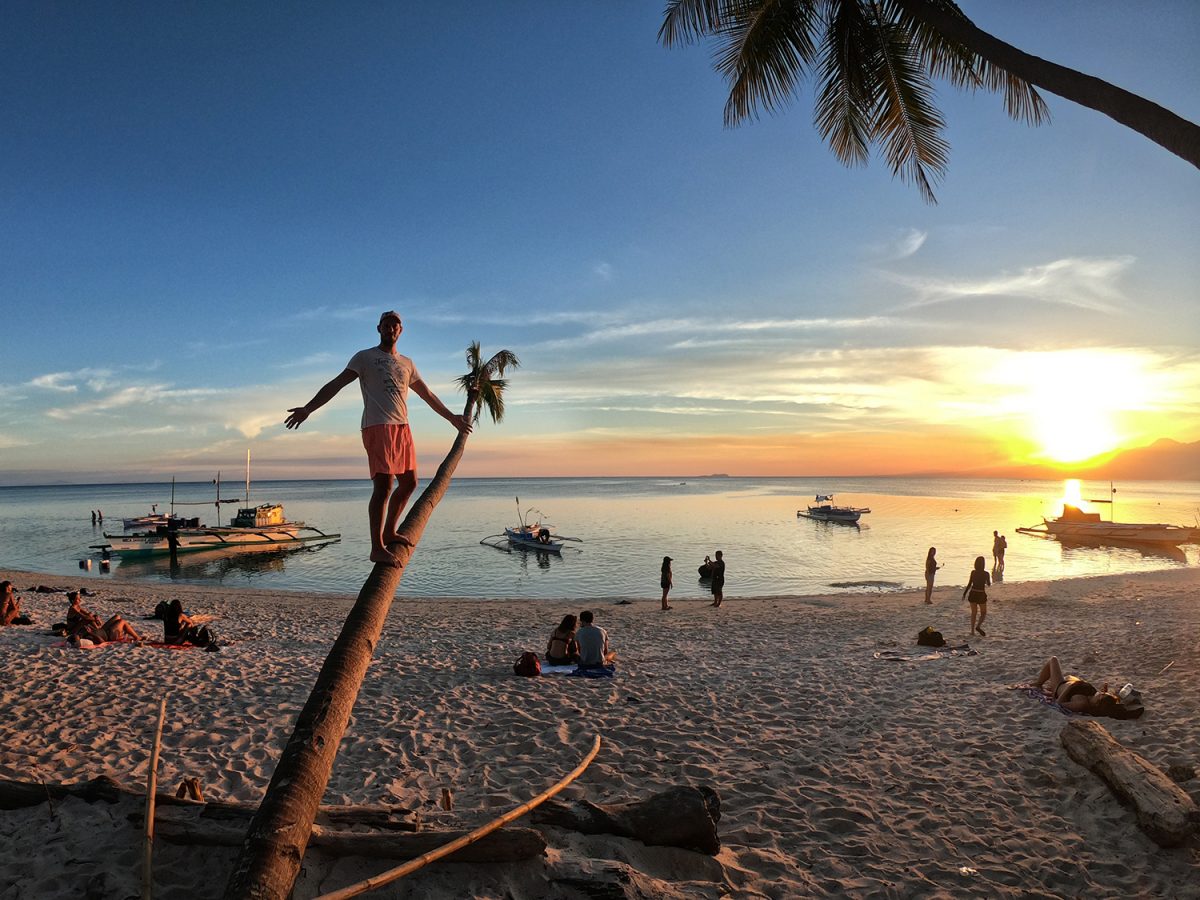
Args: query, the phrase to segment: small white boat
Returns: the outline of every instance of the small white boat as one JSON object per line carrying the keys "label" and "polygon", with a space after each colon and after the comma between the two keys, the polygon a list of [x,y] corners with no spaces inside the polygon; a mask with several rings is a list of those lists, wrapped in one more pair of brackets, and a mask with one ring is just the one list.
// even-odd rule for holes
{"label": "small white boat", "polygon": [[122,519],[125,530],[132,530],[140,528],[153,528],[159,525],[167,525],[169,518],[169,514],[158,514],[157,512],[137,517],[126,518]]}
{"label": "small white boat", "polygon": [[582,542],[579,538],[560,536],[552,532],[553,526],[542,522],[539,517],[530,523],[529,513],[542,513],[530,507],[523,515],[520,511],[519,500],[517,497],[519,525],[515,527],[505,527],[503,534],[492,535],[480,540],[481,544],[509,551],[514,547],[519,549],[558,554],[560,555],[565,542]]}
{"label": "small white boat", "polygon": [[815,506],[808,506],[806,510],[797,510],[797,516],[822,521],[838,522],[848,524],[857,524],[862,514],[871,513],[870,508],[859,508],[833,505],[833,495],[815,495]]}
{"label": "small white boat", "polygon": [[1157,523],[1124,523],[1102,520],[1099,513],[1087,512],[1074,505],[1064,503],[1062,513],[1059,517],[1050,519],[1043,518],[1043,527],[1019,528],[1018,532],[1035,535],[1047,535],[1062,539],[1075,539],[1093,542],[1112,541],[1124,543],[1152,543],[1178,546],[1191,540],[1191,529],[1181,526]]}

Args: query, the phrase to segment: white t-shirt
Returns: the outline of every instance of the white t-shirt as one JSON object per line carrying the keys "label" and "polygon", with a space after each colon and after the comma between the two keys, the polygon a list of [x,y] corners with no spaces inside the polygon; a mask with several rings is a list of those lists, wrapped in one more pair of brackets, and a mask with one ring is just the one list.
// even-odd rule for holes
{"label": "white t-shirt", "polygon": [[411,359],[399,354],[395,354],[373,347],[357,352],[345,367],[357,374],[364,404],[361,428],[384,424],[407,424],[407,393],[410,382],[421,379]]}
{"label": "white t-shirt", "polygon": [[608,648],[608,636],[606,630],[593,624],[586,624],[579,627],[576,633],[576,640],[579,646],[580,660],[580,665],[600,665],[606,662],[604,655]]}

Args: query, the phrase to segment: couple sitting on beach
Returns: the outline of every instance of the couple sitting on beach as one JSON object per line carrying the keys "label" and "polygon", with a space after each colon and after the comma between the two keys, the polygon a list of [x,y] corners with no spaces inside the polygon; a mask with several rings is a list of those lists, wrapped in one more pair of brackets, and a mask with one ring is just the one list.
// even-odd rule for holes
{"label": "couple sitting on beach", "polygon": [[594,624],[594,614],[588,609],[580,613],[578,621],[583,624],[576,628],[577,620],[574,614],[567,614],[549,638],[545,654],[546,662],[551,665],[577,665],[581,668],[599,668],[612,664],[617,654],[609,649],[607,632]]}
{"label": "couple sitting on beach", "polygon": [[1144,712],[1139,693],[1128,684],[1119,694],[1109,691],[1107,682],[1099,691],[1088,682],[1076,676],[1063,674],[1058,658],[1052,656],[1041,668],[1031,689],[1042,691],[1047,700],[1052,700],[1067,710],[1075,713],[1124,719],[1139,718]]}
{"label": "couple sitting on beach", "polygon": [[82,606],[79,591],[70,591],[67,596],[69,605],[66,619],[65,630],[68,641],[75,646],[83,646],[82,641],[97,644],[114,641],[143,641],[147,639],[141,635],[118,614],[103,622],[98,615]]}

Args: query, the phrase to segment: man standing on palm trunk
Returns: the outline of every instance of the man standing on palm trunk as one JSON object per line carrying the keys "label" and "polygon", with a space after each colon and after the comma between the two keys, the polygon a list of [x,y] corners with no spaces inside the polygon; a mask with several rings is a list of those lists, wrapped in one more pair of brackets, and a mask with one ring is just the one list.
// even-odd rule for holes
{"label": "man standing on palm trunk", "polygon": [[396,344],[403,330],[402,319],[394,310],[381,314],[377,329],[380,335],[379,345],[355,353],[343,372],[323,386],[306,405],[289,409],[285,424],[288,429],[297,428],[315,411],[333,399],[342,388],[358,378],[364,404],[361,428],[373,485],[369,508],[371,546],[370,561],[396,565],[398,561],[388,547],[410,542],[397,533],[400,516],[417,483],[415,449],[408,424],[407,392],[410,387],[436,412],[462,432],[470,432],[472,427],[469,418],[451,412],[421,379],[411,359],[396,352]]}

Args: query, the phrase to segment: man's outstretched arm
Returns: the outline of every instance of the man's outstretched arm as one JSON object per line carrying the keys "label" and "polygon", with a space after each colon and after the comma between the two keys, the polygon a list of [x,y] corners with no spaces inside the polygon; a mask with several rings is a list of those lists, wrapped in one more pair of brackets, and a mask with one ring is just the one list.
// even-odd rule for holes
{"label": "man's outstretched arm", "polygon": [[461,432],[471,433],[472,429],[472,424],[466,416],[455,413],[448,409],[430,388],[420,378],[411,382],[409,386],[419,396],[436,412]]}
{"label": "man's outstretched arm", "polygon": [[286,427],[290,429],[299,427],[311,414],[334,398],[340,390],[358,378],[357,373],[349,369],[345,369],[340,374],[323,386],[311,400],[305,406],[288,409],[289,415],[285,420]]}

